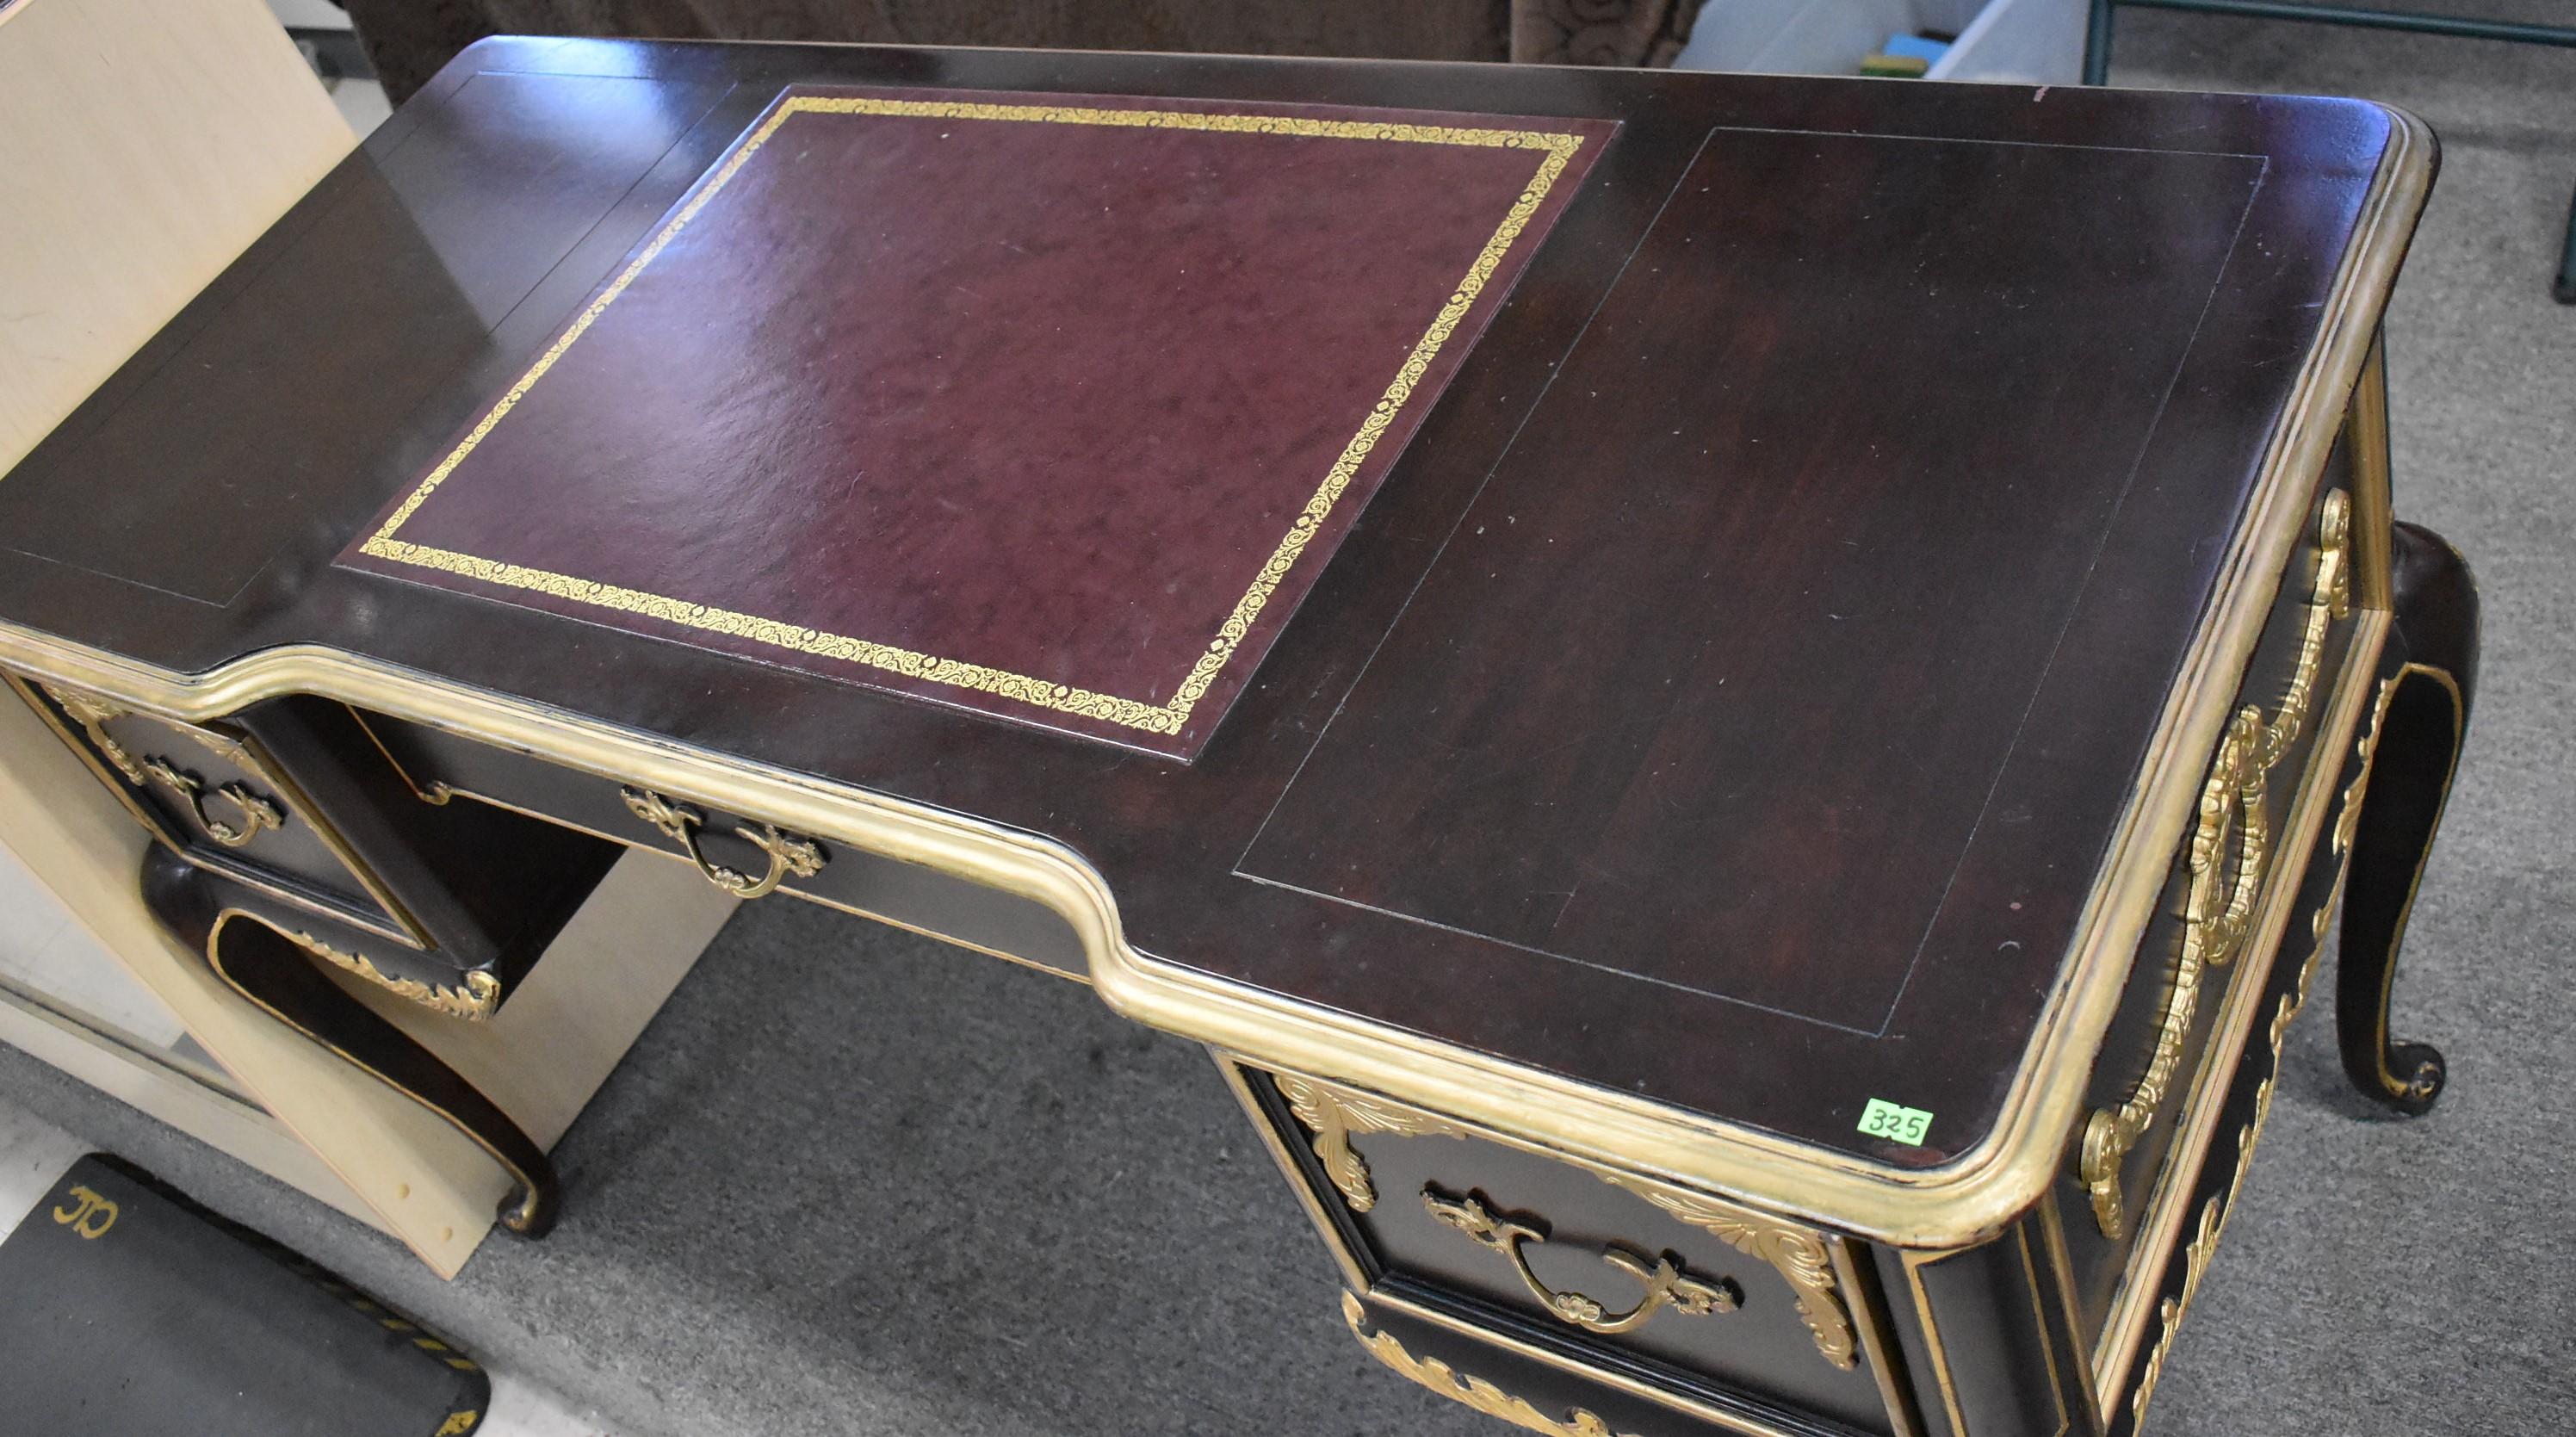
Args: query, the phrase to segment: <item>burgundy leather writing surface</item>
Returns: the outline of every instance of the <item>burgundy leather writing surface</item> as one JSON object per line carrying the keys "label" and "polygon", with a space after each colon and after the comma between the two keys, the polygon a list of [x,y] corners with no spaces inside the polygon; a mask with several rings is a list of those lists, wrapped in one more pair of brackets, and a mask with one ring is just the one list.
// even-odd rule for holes
{"label": "burgundy leather writing surface", "polygon": [[1077,96],[791,87],[572,322],[562,337],[340,560],[346,563],[1188,758],[1194,755],[1432,403],[1614,127],[1604,123],[1296,106],[1235,106]]}

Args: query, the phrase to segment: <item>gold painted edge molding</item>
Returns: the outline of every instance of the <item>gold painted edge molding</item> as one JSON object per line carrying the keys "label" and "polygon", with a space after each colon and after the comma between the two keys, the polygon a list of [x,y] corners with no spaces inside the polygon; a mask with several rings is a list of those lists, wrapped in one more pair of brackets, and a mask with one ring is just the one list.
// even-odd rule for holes
{"label": "gold painted edge molding", "polygon": [[1615,1437],[1610,1428],[1595,1414],[1583,1408],[1571,1408],[1565,1421],[1549,1417],[1525,1401],[1480,1378],[1460,1374],[1438,1358],[1414,1358],[1391,1333],[1367,1331],[1365,1311],[1359,1299],[1347,1291],[1342,1294],[1342,1310],[1347,1325],[1366,1350],[1387,1367],[1429,1389],[1484,1414],[1551,1437]]}
{"label": "gold painted edge molding", "polygon": [[1897,1254],[1929,1367],[1952,1437],[1970,1432],[1960,1406],[1952,1369],[1928,1293],[1920,1280],[1920,1269],[1950,1254],[1937,1252],[1905,1251]]}
{"label": "gold painted edge molding", "polygon": [[[1272,1067],[1321,1074],[1520,1134],[1563,1155],[1637,1167],[1665,1180],[1902,1248],[1968,1247],[2001,1232],[2052,1183],[2085,1098],[2084,1084],[2187,816],[2201,761],[2223,725],[2307,504],[2304,480],[2323,464],[2431,180],[2431,134],[2414,118],[2391,109],[2393,131],[2311,350],[2267,455],[2249,515],[2159,729],[2132,808],[2107,850],[2066,971],[2039,1023],[1996,1125],[1978,1145],[1938,1168],[1901,1169],[1594,1086],[1225,979],[1130,948],[1106,881],[1072,850],[1034,835],[895,797],[751,762],[317,645],[280,645],[194,675],[177,674],[63,642],[26,626],[0,622],[0,664],[183,721],[218,718],[263,698],[301,692],[338,700],[624,782],[645,784],[1022,896],[1055,909],[1082,939],[1097,992],[1121,1015]],[[2375,663],[2379,633],[2357,634],[2350,662]]]}
{"label": "gold painted edge molding", "polygon": [[[1152,732],[1178,733],[1245,637],[1503,262],[1585,141],[1581,134],[1492,127],[1426,126],[1390,121],[1331,120],[1302,116],[793,95],[780,99],[756,129],[732,147],[680,209],[360,547],[370,557],[632,614]],[[1544,158],[1174,694],[1160,705],[750,614],[405,541],[395,535],[475,448],[785,124],[795,115],[864,115],[1185,130],[1539,151]]]}

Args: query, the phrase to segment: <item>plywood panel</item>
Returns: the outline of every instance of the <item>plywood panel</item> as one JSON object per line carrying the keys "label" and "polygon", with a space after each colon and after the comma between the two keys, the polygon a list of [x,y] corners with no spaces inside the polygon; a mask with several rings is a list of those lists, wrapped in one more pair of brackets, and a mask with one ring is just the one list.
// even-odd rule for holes
{"label": "plywood panel", "polygon": [[[141,905],[136,877],[146,835],[13,694],[0,707],[0,806],[9,847],[66,906],[92,938],[166,1005],[283,1130],[318,1158],[324,1181],[306,1164],[276,1159],[264,1141],[230,1142],[237,1126],[208,1125],[178,1104],[140,1101],[130,1074],[102,1081],[81,1067],[58,1063],[162,1119],[396,1235],[443,1276],[453,1276],[489,1230],[509,1179],[481,1149],[438,1117],[251,1007],[156,926]],[[351,989],[445,1057],[547,1147],[560,1137],[730,914],[736,903],[675,860],[636,851],[619,862],[494,1021],[475,1025],[439,1016],[359,982]]]}
{"label": "plywood panel", "polygon": [[355,138],[280,27],[260,0],[23,0],[0,8],[0,233],[0,462],[3,473],[350,150]]}

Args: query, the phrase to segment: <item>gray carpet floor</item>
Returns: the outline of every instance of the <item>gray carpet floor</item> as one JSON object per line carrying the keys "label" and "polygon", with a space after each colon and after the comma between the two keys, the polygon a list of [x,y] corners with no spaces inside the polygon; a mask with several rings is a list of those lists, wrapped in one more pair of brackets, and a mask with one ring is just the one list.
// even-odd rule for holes
{"label": "gray carpet floor", "polygon": [[[600,1413],[624,1437],[1258,1434],[1484,1434],[1507,1430],[1380,1371],[1342,1331],[1326,1258],[1201,1052],[1115,1021],[1083,988],[800,905],[764,902],[736,919],[559,1149],[571,1201],[563,1226],[542,1244],[491,1241],[454,1285],[437,1283],[388,1242],[6,1049],[0,1090],[55,1123],[123,1153]],[[2452,536],[2478,564],[2487,608],[2485,687],[2443,845],[2423,889],[2400,993],[2402,1030],[2445,1048],[2453,1086],[2431,1118],[2390,1122],[2345,1091],[2321,1003],[2296,1028],[2261,1159],[2162,1383],[2151,1425],[2160,1434],[2554,1433],[2576,1429],[2576,1162],[2576,990],[2565,961],[2576,944],[2576,569],[2576,314],[2545,295],[2576,174],[2576,54],[2132,12],[2121,24],[2120,83],[2371,95],[2415,109],[2443,135],[2445,171],[2390,319],[2400,512]],[[2563,0],[2488,0],[2462,11],[2566,19]]]}

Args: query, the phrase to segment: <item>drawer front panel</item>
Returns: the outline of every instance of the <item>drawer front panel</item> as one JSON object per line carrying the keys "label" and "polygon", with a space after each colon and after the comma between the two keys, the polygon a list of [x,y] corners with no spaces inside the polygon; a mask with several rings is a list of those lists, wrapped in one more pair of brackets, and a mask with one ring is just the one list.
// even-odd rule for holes
{"label": "drawer front panel", "polygon": [[1596,1374],[1545,1360],[1535,1343],[1503,1345],[1467,1335],[1404,1310],[1344,1294],[1343,1319],[1365,1350],[1383,1366],[1445,1397],[1519,1428],[1567,1437],[1699,1437],[1730,1431],[1806,1437],[1835,1431],[1810,1421],[1773,1419],[1755,1411],[1730,1408],[1721,1396],[1692,1411],[1643,1394],[1644,1383],[1603,1385]]}
{"label": "drawer front panel", "polygon": [[294,907],[340,920],[415,948],[426,940],[378,875],[370,871],[255,740],[224,725],[197,726],[130,711],[92,694],[50,685],[21,685],[22,693],[156,837],[192,862],[238,880]]}
{"label": "drawer front panel", "polygon": [[2189,1158],[2177,1141],[2191,1126],[2189,1101],[2235,989],[2267,973],[2274,956],[2259,947],[2253,921],[2274,892],[2298,883],[2307,865],[2306,844],[2293,853],[2290,820],[2304,793],[2330,790],[2340,768],[2331,755],[2310,775],[2327,712],[2346,678],[2354,621],[2349,484],[2338,452],[2281,582],[2272,612],[2240,688],[2230,727],[2209,759],[2197,806],[2144,939],[2088,1093],[2088,1109],[2061,1192],[2077,1308],[2089,1339],[2108,1321],[2141,1233],[2155,1227],[2148,1205],[2170,1163]]}
{"label": "drawer front panel", "polygon": [[1860,1306],[1845,1288],[1826,1235],[1727,1204],[1484,1138],[1437,1118],[1322,1082],[1255,1076],[1278,1096],[1274,1117],[1311,1190],[1380,1285],[1423,1286],[1545,1330],[1573,1349],[1666,1371],[1678,1391],[1703,1383],[1771,1408],[1826,1415],[1858,1431],[1889,1431],[1886,1402],[1854,1321]]}
{"label": "drawer front panel", "polygon": [[775,891],[830,904],[1086,981],[1088,961],[1072,928],[1040,904],[927,869],[771,827],[754,816],[732,814],[679,793],[655,793],[606,777],[370,712],[362,721],[417,793],[433,803],[459,797],[509,808],[628,844],[686,856],[693,847],[701,867],[744,881],[744,893],[775,875]]}

